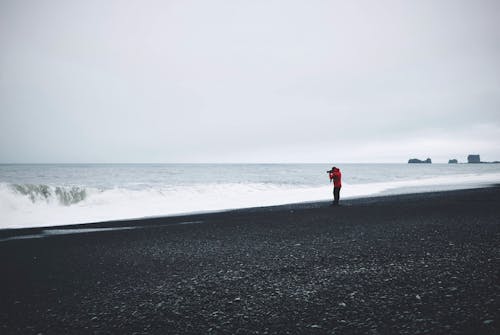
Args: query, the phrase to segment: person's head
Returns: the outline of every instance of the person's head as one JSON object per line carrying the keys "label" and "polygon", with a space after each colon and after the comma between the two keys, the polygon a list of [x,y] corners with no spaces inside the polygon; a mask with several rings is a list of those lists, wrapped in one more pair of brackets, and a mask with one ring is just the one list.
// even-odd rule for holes
{"label": "person's head", "polygon": [[337,167],[333,166],[331,170],[333,171],[337,170]]}

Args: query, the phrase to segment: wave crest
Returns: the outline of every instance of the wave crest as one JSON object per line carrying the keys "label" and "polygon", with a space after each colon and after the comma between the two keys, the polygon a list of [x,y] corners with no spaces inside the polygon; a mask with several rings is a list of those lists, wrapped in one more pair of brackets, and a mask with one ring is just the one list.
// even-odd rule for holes
{"label": "wave crest", "polygon": [[31,201],[33,203],[40,201],[50,202],[56,200],[60,205],[69,206],[85,200],[87,197],[87,190],[84,188],[74,186],[70,187],[51,186],[43,184],[10,184],[11,189],[17,193],[28,197]]}

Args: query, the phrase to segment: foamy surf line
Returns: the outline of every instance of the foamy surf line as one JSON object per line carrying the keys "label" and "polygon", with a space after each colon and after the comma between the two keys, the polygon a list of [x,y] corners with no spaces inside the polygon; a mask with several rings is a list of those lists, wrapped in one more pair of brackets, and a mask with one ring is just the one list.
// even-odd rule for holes
{"label": "foamy surf line", "polygon": [[[141,190],[118,188],[100,190],[96,188],[78,186],[24,185],[0,183],[0,229],[9,229],[47,227],[114,221],[206,213],[229,210],[326,201],[331,200],[332,186],[328,184],[314,187],[265,183],[210,183],[185,186],[148,188]],[[416,193],[486,187],[500,182],[500,173],[475,175],[453,175],[422,179],[360,184],[351,184],[346,179],[341,194],[341,199],[352,199],[385,195]]]}
{"label": "foamy surf line", "polygon": [[49,229],[44,229],[37,233],[33,234],[16,234],[20,230],[15,230],[13,235],[2,238],[0,238],[0,242],[10,241],[10,240],[33,239],[43,238],[47,237],[61,235],[81,234],[90,233],[96,233],[112,231],[130,230],[137,229],[144,229],[158,227],[162,226],[181,225],[196,224],[204,222],[199,220],[197,221],[191,221],[173,222],[160,225],[135,226],[113,227],[87,228],[89,227],[81,228],[67,228],[57,229],[53,228]]}
{"label": "foamy surf line", "polygon": [[42,238],[45,237],[58,235],[79,234],[85,233],[100,232],[111,231],[128,230],[138,228],[136,227],[118,227],[114,228],[85,228],[63,229],[43,229],[40,233],[34,234],[20,235],[12,236],[4,238],[0,238],[0,242],[9,241],[9,240],[30,239]]}

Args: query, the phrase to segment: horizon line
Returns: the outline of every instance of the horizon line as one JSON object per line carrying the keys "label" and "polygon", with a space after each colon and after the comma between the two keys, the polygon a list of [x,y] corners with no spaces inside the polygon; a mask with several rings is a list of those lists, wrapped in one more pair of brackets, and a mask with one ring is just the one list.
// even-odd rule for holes
{"label": "horizon line", "polygon": [[[369,161],[365,162],[334,162],[336,163],[328,162],[0,162],[0,165],[128,165],[165,165],[169,164],[174,165],[235,165],[241,164],[254,165],[269,165],[292,164],[323,164],[327,165],[336,164],[412,164],[407,161],[397,162],[372,162]],[[451,164],[446,162],[421,163],[424,164]],[[462,162],[459,161],[455,164],[470,164],[466,161]],[[418,163],[412,163],[418,165]]]}

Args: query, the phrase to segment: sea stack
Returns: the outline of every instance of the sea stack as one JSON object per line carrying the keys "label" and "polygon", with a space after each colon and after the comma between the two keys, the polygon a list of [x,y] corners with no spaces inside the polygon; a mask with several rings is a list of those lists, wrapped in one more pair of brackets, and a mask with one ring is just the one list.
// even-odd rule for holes
{"label": "sea stack", "polygon": [[482,162],[480,160],[480,155],[476,154],[471,154],[467,156],[468,163],[478,163]]}
{"label": "sea stack", "polygon": [[432,162],[430,158],[426,158],[428,159],[422,161],[422,160],[414,158],[410,159],[409,159],[408,163],[410,164],[415,163],[424,163],[431,164]]}

